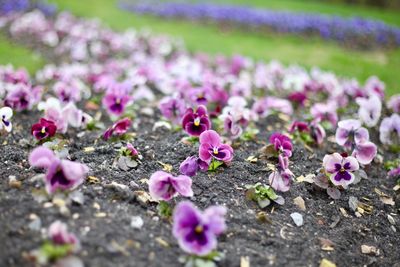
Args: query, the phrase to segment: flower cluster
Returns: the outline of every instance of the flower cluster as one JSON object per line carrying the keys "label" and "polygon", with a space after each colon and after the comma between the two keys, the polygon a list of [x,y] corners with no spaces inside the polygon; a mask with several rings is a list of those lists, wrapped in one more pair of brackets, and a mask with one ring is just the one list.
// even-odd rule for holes
{"label": "flower cluster", "polygon": [[343,43],[350,39],[352,44],[362,47],[385,46],[400,46],[400,29],[386,24],[380,21],[364,19],[356,17],[348,18],[315,14],[269,10],[237,5],[227,5],[208,3],[194,3],[176,2],[156,3],[153,1],[148,2],[142,1],[138,3],[131,3],[123,1],[119,4],[121,8],[140,14],[151,14],[167,18],[184,18],[192,20],[209,20],[218,22],[233,23],[254,28],[255,27],[262,28],[267,27],[279,32],[305,34],[314,34],[326,39],[331,39]]}

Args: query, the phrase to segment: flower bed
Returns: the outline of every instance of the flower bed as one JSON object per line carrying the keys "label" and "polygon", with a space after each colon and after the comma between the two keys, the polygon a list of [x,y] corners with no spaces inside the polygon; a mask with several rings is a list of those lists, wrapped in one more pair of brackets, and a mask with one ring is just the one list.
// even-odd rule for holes
{"label": "flower bed", "polygon": [[388,47],[396,47],[400,46],[400,29],[396,27],[388,25],[381,21],[365,19],[357,17],[347,18],[332,16],[307,13],[300,13],[284,11],[277,11],[234,5],[226,5],[207,3],[192,3],[172,2],[160,3],[148,2],[130,3],[122,0],[119,5],[123,9],[140,14],[147,14],[154,15],[166,18],[180,18],[198,21],[209,21],[221,23],[229,23],[248,27],[251,29],[270,29],[277,32],[299,34],[306,35],[317,35],[325,39],[332,40],[352,47],[365,48]]}

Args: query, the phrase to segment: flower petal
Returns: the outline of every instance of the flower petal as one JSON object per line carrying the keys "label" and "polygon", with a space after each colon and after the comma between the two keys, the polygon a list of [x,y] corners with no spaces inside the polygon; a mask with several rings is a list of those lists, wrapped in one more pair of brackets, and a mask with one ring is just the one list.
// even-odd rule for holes
{"label": "flower petal", "polygon": [[31,153],[29,157],[29,162],[31,166],[42,168],[48,168],[50,167],[52,163],[56,158],[53,151],[43,146],[42,146],[35,148]]}
{"label": "flower petal", "polygon": [[358,144],[352,154],[352,156],[356,158],[361,164],[366,165],[370,164],[372,160],[373,160],[377,153],[377,148],[375,144],[371,142],[370,143],[369,141]]}
{"label": "flower petal", "polygon": [[213,147],[218,147],[221,143],[221,139],[219,135],[216,131],[212,130],[207,130],[202,133],[199,138],[200,144],[208,144],[212,146]]}
{"label": "flower petal", "polygon": [[192,179],[189,177],[185,175],[180,175],[176,177],[173,177],[172,180],[172,184],[177,192],[183,196],[187,197],[191,197],[193,196],[192,185]]}
{"label": "flower petal", "polygon": [[323,165],[326,171],[331,174],[336,172],[337,170],[337,164],[342,165],[342,161],[343,157],[338,153],[334,153],[330,155],[325,155],[323,159]]}

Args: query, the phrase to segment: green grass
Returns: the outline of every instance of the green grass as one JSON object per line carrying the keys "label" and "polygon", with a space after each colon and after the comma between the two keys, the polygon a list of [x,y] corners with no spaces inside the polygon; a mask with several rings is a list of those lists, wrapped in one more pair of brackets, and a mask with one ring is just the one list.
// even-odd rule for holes
{"label": "green grass", "polygon": [[[400,91],[399,77],[400,61],[400,49],[392,51],[354,51],[343,48],[332,42],[326,42],[318,38],[309,38],[287,35],[251,33],[247,31],[231,29],[223,31],[215,25],[207,25],[175,20],[169,20],[148,16],[140,16],[118,9],[114,0],[71,0],[67,1],[61,0],[51,0],[51,2],[57,3],[60,8],[72,11],[76,15],[88,17],[98,17],[106,24],[117,30],[123,30],[130,27],[142,28],[147,27],[158,33],[163,33],[183,38],[188,48],[192,51],[202,51],[215,54],[220,53],[229,55],[238,53],[258,59],[265,60],[277,59],[286,64],[297,63],[306,67],[318,66],[323,69],[333,71],[342,76],[358,78],[362,83],[369,75],[376,75],[386,82],[389,95]],[[324,6],[326,11],[334,5],[324,5],[309,1],[302,2],[298,1],[296,5],[304,4],[303,8],[306,10],[308,2],[316,7],[309,11],[317,11],[318,6]],[[283,8],[285,3],[292,3],[290,7],[294,10],[296,1],[288,0],[267,1]],[[344,8],[337,6],[338,12],[344,12]],[[254,4],[265,2],[262,0],[255,0]],[[243,0],[231,0],[238,2]]]}
{"label": "green grass", "polygon": [[18,68],[20,67],[24,67],[32,74],[37,70],[44,66],[45,62],[43,58],[39,55],[35,53],[24,47],[15,44],[10,42],[9,40],[2,36],[0,36],[0,64],[3,65],[11,64]]}

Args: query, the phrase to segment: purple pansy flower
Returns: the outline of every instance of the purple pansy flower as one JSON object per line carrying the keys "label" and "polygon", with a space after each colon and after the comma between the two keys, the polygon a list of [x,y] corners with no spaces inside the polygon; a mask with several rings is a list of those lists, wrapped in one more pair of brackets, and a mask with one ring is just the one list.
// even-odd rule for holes
{"label": "purple pansy flower", "polygon": [[375,76],[372,76],[367,79],[365,86],[365,92],[366,90],[369,95],[375,95],[382,99],[384,99],[385,93],[385,85],[379,78]]}
{"label": "purple pansy flower", "polygon": [[81,99],[81,93],[80,89],[76,86],[75,85],[60,81],[56,83],[53,87],[53,89],[59,100],[63,102],[63,103],[74,102],[79,102]]}
{"label": "purple pansy flower", "polygon": [[400,166],[397,167],[389,171],[388,174],[389,177],[400,177]]}
{"label": "purple pansy flower", "polygon": [[52,150],[42,146],[41,146],[34,149],[31,153],[29,157],[29,162],[31,166],[42,168],[46,169],[47,171],[45,178],[46,189],[49,194],[53,193],[58,189],[65,190],[74,189],[83,182],[85,177],[89,170],[87,166],[83,164],[67,160],[63,160],[56,157]]}
{"label": "purple pansy flower", "polygon": [[310,130],[307,122],[299,121],[294,121],[290,127],[290,129],[289,131],[291,134],[295,132],[295,131],[302,132],[309,132]]}
{"label": "purple pansy flower", "polygon": [[287,136],[283,134],[279,133],[273,133],[269,139],[269,142],[274,145],[275,150],[280,153],[281,153],[285,156],[290,157],[292,156],[292,151],[293,147],[292,146],[291,139]]}
{"label": "purple pansy flower", "polygon": [[194,195],[191,187],[192,185],[192,181],[189,177],[184,175],[180,175],[176,177],[168,173],[161,171],[157,171],[150,177],[149,182],[149,192],[152,198],[156,200],[160,200],[169,201],[174,197],[179,194],[186,197],[190,197]]}
{"label": "purple pansy flower", "polygon": [[46,138],[54,136],[56,132],[57,128],[53,121],[47,120],[43,118],[41,118],[39,122],[40,123],[33,124],[31,128],[31,133],[37,140],[41,140]]}
{"label": "purple pansy flower", "polygon": [[269,176],[269,183],[271,187],[278,191],[285,192],[289,190],[290,188],[290,182],[293,176],[293,174],[289,169],[289,162],[288,157],[280,155],[279,156],[279,161],[278,166],[276,171],[272,172]]}
{"label": "purple pansy flower", "polygon": [[221,144],[221,139],[218,133],[212,130],[204,131],[200,136],[199,158],[203,161],[210,163],[213,158],[217,160],[222,161],[228,163],[232,160],[233,156],[233,151],[232,147],[226,144]]}
{"label": "purple pansy flower", "polygon": [[352,149],[356,146],[354,145],[361,142],[364,140],[369,140],[369,134],[367,129],[363,127],[361,127],[361,123],[359,120],[351,119],[346,119],[348,120],[343,120],[338,123],[338,127],[336,131],[336,136],[335,134],[337,144],[344,146],[349,149]]}
{"label": "purple pansy flower", "polygon": [[327,103],[317,103],[312,106],[310,110],[311,115],[313,116],[314,120],[318,122],[327,121],[334,127],[336,124],[338,120],[338,116],[336,112],[337,107],[335,103],[333,102],[329,102]]}
{"label": "purple pansy flower", "polygon": [[209,165],[205,162],[203,161],[199,158],[195,156],[193,156],[186,158],[180,165],[179,171],[180,169],[180,171],[183,175],[192,176],[196,175],[197,171],[201,170],[204,171],[208,170]]}
{"label": "purple pansy flower", "polygon": [[54,221],[50,226],[48,230],[48,234],[49,238],[54,245],[71,245],[72,247],[72,251],[78,251],[80,247],[80,243],[77,237],[73,234],[68,232],[67,225],[59,221]]}
{"label": "purple pansy flower", "polygon": [[103,139],[107,141],[110,137],[114,134],[118,136],[125,134],[128,130],[132,123],[130,119],[128,118],[124,118],[116,122],[109,128],[105,131],[103,135]]}
{"label": "purple pansy flower", "polygon": [[375,126],[378,122],[381,115],[382,105],[382,103],[379,97],[375,95],[372,95],[368,98],[357,98],[356,101],[359,106],[358,114],[361,121],[365,123],[368,127],[372,127]]}
{"label": "purple pansy flower", "polygon": [[400,113],[400,94],[396,94],[398,95],[393,95],[389,100],[387,103],[387,107],[390,109],[391,109],[395,112]]}
{"label": "purple pansy flower", "polygon": [[364,165],[366,165],[370,164],[377,154],[377,146],[373,143],[369,141],[365,140],[361,141],[362,142],[357,143],[352,154],[352,156],[356,158],[358,162]]}
{"label": "purple pansy flower", "polygon": [[384,118],[382,121],[379,129],[380,135],[379,137],[381,142],[384,144],[391,145],[399,145],[400,143],[400,115],[396,114],[392,114],[391,117]]}
{"label": "purple pansy flower", "polygon": [[130,103],[132,99],[125,90],[119,89],[117,89],[121,87],[113,87],[113,89],[107,90],[107,91],[102,100],[102,103],[104,107],[106,107],[108,113],[116,116],[120,116],[125,110],[126,106]]}
{"label": "purple pansy flower", "polygon": [[12,124],[10,120],[13,114],[13,110],[9,107],[2,107],[0,110],[0,131],[4,128],[6,132],[11,132],[12,128]]}
{"label": "purple pansy flower", "polygon": [[323,161],[323,166],[326,172],[329,174],[331,182],[336,186],[342,186],[345,188],[354,181],[355,177],[353,172],[359,169],[359,165],[357,159],[351,156],[346,157],[342,157],[339,153],[335,153],[330,155],[325,155]]}
{"label": "purple pansy flower", "polygon": [[130,143],[129,142],[126,146],[126,148],[129,152],[131,157],[137,157],[139,154],[136,148]]}
{"label": "purple pansy flower", "polygon": [[177,239],[181,249],[188,253],[200,256],[203,256],[208,254],[217,247],[217,237],[225,231],[226,227],[224,215],[226,215],[226,208],[222,206],[212,206],[208,208],[203,212],[202,212],[189,201],[183,201],[178,204],[173,213],[173,236]]}
{"label": "purple pansy flower", "polygon": [[18,84],[13,87],[13,88],[7,95],[5,99],[4,100],[4,104],[18,111],[26,110],[30,110],[35,102],[39,99],[41,91],[41,88],[37,87],[31,88],[33,87],[23,84]]}
{"label": "purple pansy flower", "polygon": [[205,106],[201,105],[195,111],[191,108],[188,109],[182,119],[182,126],[185,131],[189,134],[193,136],[199,136],[205,131],[209,130],[211,127],[211,123],[207,113],[207,109]]}
{"label": "purple pansy flower", "polygon": [[166,97],[161,100],[161,101],[159,105],[159,108],[163,116],[169,120],[175,123],[179,123],[180,122],[183,115],[185,113],[186,107],[184,100],[177,98],[170,97]]}

